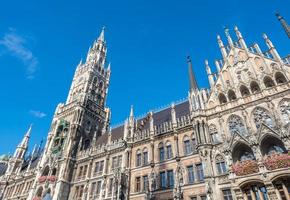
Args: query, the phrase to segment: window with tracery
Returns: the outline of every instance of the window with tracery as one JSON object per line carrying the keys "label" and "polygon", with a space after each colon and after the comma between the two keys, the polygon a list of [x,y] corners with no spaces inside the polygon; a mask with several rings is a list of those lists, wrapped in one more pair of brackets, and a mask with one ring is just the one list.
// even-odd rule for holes
{"label": "window with tracery", "polygon": [[280,105],[280,111],[282,115],[282,117],[285,123],[289,123],[290,121],[290,104],[289,100],[284,100]]}
{"label": "window with tracery", "polygon": [[216,126],[212,124],[212,125],[209,126],[209,131],[211,138],[211,139],[213,143],[218,143],[222,141],[220,140]]}
{"label": "window with tracery", "polygon": [[242,121],[242,120],[239,116],[233,115],[229,118],[228,124],[230,133],[233,134],[236,132],[241,133],[239,134],[246,135],[247,133],[246,128]]}
{"label": "window with tracery", "polygon": [[274,127],[274,122],[273,120],[266,109],[259,107],[257,107],[254,111],[253,113],[254,121],[257,129],[258,128],[260,127],[262,123],[270,127],[270,128]]}

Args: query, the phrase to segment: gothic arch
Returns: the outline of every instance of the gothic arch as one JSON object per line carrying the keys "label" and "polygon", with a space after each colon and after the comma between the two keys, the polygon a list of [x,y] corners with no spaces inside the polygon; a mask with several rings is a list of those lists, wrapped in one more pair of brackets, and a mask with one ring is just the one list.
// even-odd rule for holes
{"label": "gothic arch", "polygon": [[228,119],[228,124],[229,132],[232,134],[236,133],[236,132],[244,136],[247,134],[247,131],[243,121],[241,117],[237,115],[233,115],[235,114],[231,115]]}
{"label": "gothic arch", "polygon": [[268,110],[262,107],[256,107],[252,112],[253,120],[255,124],[257,129],[259,129],[262,123],[263,124],[264,124],[271,128],[273,128],[275,125],[274,121]]}
{"label": "gothic arch", "polygon": [[242,96],[246,96],[250,95],[250,91],[249,90],[245,85],[241,85],[240,88],[241,97]]}
{"label": "gothic arch", "polygon": [[226,96],[222,93],[220,93],[218,97],[219,99],[220,104],[227,103],[227,101]]}
{"label": "gothic arch", "polygon": [[43,170],[42,175],[43,176],[48,176],[49,174],[50,169],[48,165],[47,164]]}
{"label": "gothic arch", "polygon": [[250,88],[252,93],[256,93],[261,91],[259,84],[255,81],[252,81],[250,84]]}
{"label": "gothic arch", "polygon": [[275,75],[275,79],[277,84],[282,84],[287,82],[286,78],[284,74],[280,72],[276,72]]}
{"label": "gothic arch", "polygon": [[265,76],[263,80],[265,87],[268,88],[275,86],[275,84],[271,77],[267,76]]}
{"label": "gothic arch", "polygon": [[240,141],[233,146],[232,153],[232,158],[234,162],[241,161],[250,160],[254,160],[256,159],[252,150],[251,147],[244,142],[240,142]]}
{"label": "gothic arch", "polygon": [[233,90],[229,90],[228,93],[228,97],[229,101],[233,101],[233,100],[237,99],[235,92]]}
{"label": "gothic arch", "polygon": [[286,152],[286,149],[282,141],[276,136],[271,134],[272,135],[269,134],[265,135],[264,135],[260,142],[260,148],[263,155],[269,155],[275,153],[282,153]]}

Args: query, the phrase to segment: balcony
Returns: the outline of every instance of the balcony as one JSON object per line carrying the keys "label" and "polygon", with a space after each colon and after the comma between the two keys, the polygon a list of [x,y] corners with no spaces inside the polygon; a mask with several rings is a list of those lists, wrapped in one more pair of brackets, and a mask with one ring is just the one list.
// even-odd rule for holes
{"label": "balcony", "polygon": [[260,172],[259,171],[258,165],[256,160],[247,160],[245,161],[238,161],[232,165],[232,170],[237,176],[241,176],[256,173]]}
{"label": "balcony", "polygon": [[276,154],[268,155],[264,158],[263,162],[265,166],[268,170],[273,170],[283,168],[289,168],[290,166],[290,152],[287,153],[289,154]]}

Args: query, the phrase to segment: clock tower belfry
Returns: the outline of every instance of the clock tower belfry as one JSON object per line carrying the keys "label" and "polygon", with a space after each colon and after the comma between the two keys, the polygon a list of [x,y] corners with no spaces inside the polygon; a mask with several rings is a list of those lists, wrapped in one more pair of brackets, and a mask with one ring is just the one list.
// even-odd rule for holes
{"label": "clock tower belfry", "polygon": [[39,165],[40,169],[35,182],[33,191],[30,195],[31,198],[37,195],[38,189],[43,186],[37,180],[49,171],[48,175],[52,175],[56,176],[57,181],[56,185],[46,186],[51,191],[52,199],[55,200],[61,199],[63,200],[68,199],[68,195],[70,191],[70,184],[75,166],[77,152],[88,149],[92,146],[97,137],[107,132],[110,118],[110,109],[105,107],[110,77],[110,64],[106,65],[106,55],[107,51],[103,28],[98,38],[89,49],[85,63],[80,61],[75,72],[67,99],[66,103],[62,103],[57,106],[52,122],[50,130],[48,135],[44,153]]}

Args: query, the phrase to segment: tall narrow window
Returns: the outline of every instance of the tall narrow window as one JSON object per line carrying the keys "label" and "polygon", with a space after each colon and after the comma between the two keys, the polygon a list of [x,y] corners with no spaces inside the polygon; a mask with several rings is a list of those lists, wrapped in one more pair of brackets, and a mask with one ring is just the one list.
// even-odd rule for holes
{"label": "tall narrow window", "polygon": [[91,188],[90,195],[94,195],[96,188],[96,182],[94,182],[93,184],[92,182]]}
{"label": "tall narrow window", "polygon": [[188,166],[187,169],[188,179],[188,183],[194,183],[194,170],[193,166]]}
{"label": "tall narrow window", "polygon": [[104,161],[100,161],[99,173],[103,173]]}
{"label": "tall narrow window", "polygon": [[197,177],[200,182],[203,182],[204,180],[204,175],[203,168],[202,164],[198,164],[196,165],[197,171]]}
{"label": "tall narrow window", "polygon": [[136,177],[136,192],[140,192],[141,188],[141,178],[140,177]]}
{"label": "tall narrow window", "polygon": [[136,166],[141,166],[142,156],[141,157],[141,152],[139,151],[137,151],[136,162]]}
{"label": "tall narrow window", "polygon": [[169,188],[172,188],[174,185],[174,179],[173,170],[169,170],[171,171],[167,171],[167,179],[168,183],[167,184]]}
{"label": "tall narrow window", "polygon": [[191,154],[192,152],[192,148],[189,138],[186,136],[184,139],[184,154],[187,155]]}
{"label": "tall narrow window", "polygon": [[160,146],[159,144],[159,159],[160,161],[164,161],[165,159],[164,152],[164,148],[162,143]]}
{"label": "tall narrow window", "polygon": [[148,153],[149,152],[145,151],[143,153],[143,164],[144,166],[148,165]]}
{"label": "tall narrow window", "polygon": [[171,144],[168,144],[166,147],[167,155],[167,159],[171,159],[173,157],[172,152],[172,148]]}
{"label": "tall narrow window", "polygon": [[143,191],[147,191],[148,185],[148,176],[146,175],[144,176],[143,177]]}
{"label": "tall narrow window", "polygon": [[164,172],[160,172],[160,187],[162,188],[166,188],[166,173]]}
{"label": "tall narrow window", "polygon": [[98,197],[99,196],[101,191],[101,183],[103,182],[99,181],[97,183],[96,193]]}

